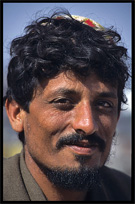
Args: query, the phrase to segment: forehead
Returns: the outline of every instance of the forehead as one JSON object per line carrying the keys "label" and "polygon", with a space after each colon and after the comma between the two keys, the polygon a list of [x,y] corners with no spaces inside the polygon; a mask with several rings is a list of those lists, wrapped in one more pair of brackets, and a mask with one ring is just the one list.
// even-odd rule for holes
{"label": "forehead", "polygon": [[72,92],[75,92],[80,94],[87,93],[96,94],[103,92],[109,92],[114,94],[111,94],[117,96],[117,88],[110,85],[110,84],[102,82],[96,75],[97,74],[92,74],[87,77],[79,79],[79,78],[75,76],[73,72],[71,72],[65,73],[63,72],[61,73],[55,77],[54,78],[43,81],[40,85],[40,91],[44,94],[53,93],[58,92],[58,91],[62,93],[65,89],[68,90],[72,90]]}

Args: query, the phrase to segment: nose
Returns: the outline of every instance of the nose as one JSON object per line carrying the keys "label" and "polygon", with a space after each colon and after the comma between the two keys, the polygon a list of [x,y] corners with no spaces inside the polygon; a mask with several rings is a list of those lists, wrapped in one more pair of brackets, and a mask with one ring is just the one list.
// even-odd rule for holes
{"label": "nose", "polygon": [[89,102],[84,102],[80,104],[79,103],[78,107],[76,107],[75,113],[72,124],[73,129],[78,133],[80,133],[80,132],[87,135],[93,134],[94,132],[98,131],[98,126],[97,122],[94,117],[94,113],[93,113]]}

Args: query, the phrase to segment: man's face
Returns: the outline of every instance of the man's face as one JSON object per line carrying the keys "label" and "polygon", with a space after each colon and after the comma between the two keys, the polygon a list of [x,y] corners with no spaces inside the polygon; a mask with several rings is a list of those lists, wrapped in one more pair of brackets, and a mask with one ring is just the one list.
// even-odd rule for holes
{"label": "man's face", "polygon": [[[50,168],[56,168],[67,169],[73,168],[77,170],[81,167],[92,168],[99,168],[104,164],[109,154],[113,136],[115,132],[116,126],[118,119],[118,106],[117,89],[109,85],[102,82],[93,74],[84,79],[80,80],[73,75],[73,73],[68,73],[68,75],[61,73],[58,76],[43,83],[39,87],[35,97],[30,104],[29,113],[25,113],[24,122],[24,128],[26,144],[25,147],[31,156],[44,166],[44,165]],[[81,137],[79,140],[76,138]]]}

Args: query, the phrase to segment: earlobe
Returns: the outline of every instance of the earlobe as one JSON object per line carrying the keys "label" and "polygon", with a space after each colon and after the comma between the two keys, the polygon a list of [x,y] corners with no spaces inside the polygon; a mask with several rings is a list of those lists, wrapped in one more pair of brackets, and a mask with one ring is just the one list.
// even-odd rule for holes
{"label": "earlobe", "polygon": [[11,103],[7,98],[5,105],[6,111],[11,125],[13,129],[17,132],[22,132],[23,130],[23,116],[21,107],[20,107],[16,101],[12,100]]}

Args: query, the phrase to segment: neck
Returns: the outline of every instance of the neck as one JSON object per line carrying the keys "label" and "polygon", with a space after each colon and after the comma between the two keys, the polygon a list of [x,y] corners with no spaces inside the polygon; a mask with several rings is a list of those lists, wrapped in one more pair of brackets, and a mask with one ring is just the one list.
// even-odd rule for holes
{"label": "neck", "polygon": [[73,191],[67,190],[60,188],[57,187],[49,181],[45,174],[43,173],[35,162],[30,155],[26,148],[25,149],[25,160],[27,167],[32,175],[36,181],[47,198],[48,201],[84,201],[87,192]]}

